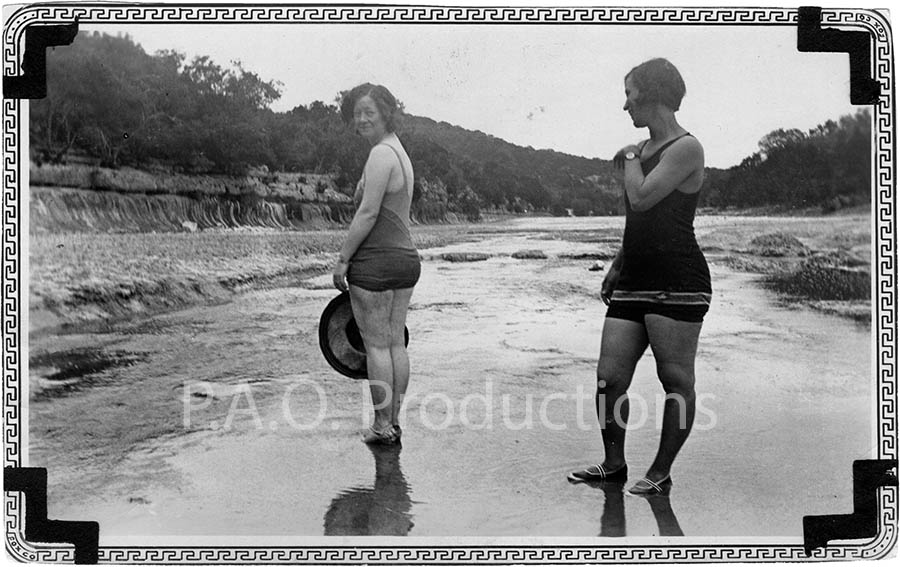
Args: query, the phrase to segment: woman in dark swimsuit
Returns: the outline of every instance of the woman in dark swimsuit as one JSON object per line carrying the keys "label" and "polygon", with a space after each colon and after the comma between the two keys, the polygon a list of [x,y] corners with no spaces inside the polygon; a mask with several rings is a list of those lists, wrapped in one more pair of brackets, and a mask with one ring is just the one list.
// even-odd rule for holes
{"label": "woman in dark swimsuit", "polygon": [[615,165],[624,171],[626,226],[622,245],[602,285],[601,297],[609,305],[604,326],[597,372],[598,384],[596,401],[604,448],[604,462],[569,474],[571,481],[625,481],[627,476],[624,445],[629,409],[627,393],[636,365],[648,346],[653,352],[659,379],[666,393],[659,450],[646,475],[629,489],[631,494],[648,495],[667,493],[671,485],[670,469],[677,454],[690,433],[695,411],[694,365],[703,317],[708,310],[712,294],[708,266],[694,236],[693,221],[704,174],[704,157],[702,145],[677,123],[675,116],[686,90],[678,70],[666,59],[654,59],[637,66],[625,77],[626,109],[637,128],[649,128],[651,138],[638,145],[625,146],[614,158]]}
{"label": "woman in dark swimsuit", "polygon": [[409,303],[420,274],[420,260],[409,231],[409,216],[414,181],[411,161],[394,131],[399,111],[397,101],[385,87],[366,83],[351,90],[342,98],[341,114],[371,146],[362,178],[357,187],[358,207],[333,272],[334,285],[341,290],[350,292],[352,310],[366,350],[367,371],[375,413],[374,422],[362,439],[369,444],[393,444],[399,442],[401,433],[398,417],[409,379],[409,361],[405,344],[405,324]]}

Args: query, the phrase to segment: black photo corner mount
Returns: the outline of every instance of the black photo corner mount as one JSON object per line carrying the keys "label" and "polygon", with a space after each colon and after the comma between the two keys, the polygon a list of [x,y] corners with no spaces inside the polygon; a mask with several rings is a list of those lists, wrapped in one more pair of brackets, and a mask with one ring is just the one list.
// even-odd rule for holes
{"label": "black photo corner mount", "polygon": [[3,75],[3,97],[7,99],[41,99],[47,97],[46,70],[47,59],[46,52],[47,47],[70,45],[74,40],[78,32],[78,20],[70,24],[60,25],[38,25],[30,26],[25,29],[25,49],[22,57],[21,70],[22,75]]}
{"label": "black photo corner mount", "polygon": [[898,460],[893,460],[858,460],[853,462],[853,513],[837,515],[803,516],[803,527],[804,550],[808,558],[815,549],[826,547],[829,541],[838,540],[871,539],[878,535],[879,512],[877,488],[898,485],[897,473]]}
{"label": "black photo corner mount", "polygon": [[74,545],[74,564],[98,564],[99,523],[92,521],[70,521],[48,520],[47,515],[47,468],[7,467],[4,470],[4,490],[8,492],[16,491],[23,493],[25,503],[24,536],[26,541],[41,543],[66,543]]}
{"label": "black photo corner mount", "polygon": [[878,102],[881,92],[881,84],[871,77],[871,65],[870,34],[863,31],[843,31],[830,28],[821,29],[821,7],[799,7],[799,14],[797,47],[799,52],[845,52],[849,54],[850,74],[850,103],[856,105],[872,105]]}

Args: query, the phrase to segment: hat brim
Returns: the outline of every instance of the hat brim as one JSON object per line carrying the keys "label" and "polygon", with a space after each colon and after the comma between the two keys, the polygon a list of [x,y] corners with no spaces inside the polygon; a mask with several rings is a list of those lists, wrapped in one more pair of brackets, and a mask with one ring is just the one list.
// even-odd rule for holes
{"label": "hat brim", "polygon": [[[349,292],[343,292],[330,301],[321,315],[318,331],[320,348],[328,364],[341,374],[350,378],[360,380],[367,379],[366,354],[364,345],[352,311]],[[409,343],[409,331],[405,327],[404,332],[405,345]]]}

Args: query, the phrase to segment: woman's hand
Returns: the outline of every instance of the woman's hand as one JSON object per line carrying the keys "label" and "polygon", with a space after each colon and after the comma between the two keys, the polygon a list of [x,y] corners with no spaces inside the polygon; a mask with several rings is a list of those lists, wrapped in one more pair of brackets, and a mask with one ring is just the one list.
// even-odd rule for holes
{"label": "woman's hand", "polygon": [[348,269],[348,263],[339,258],[337,261],[333,270],[333,285],[339,290],[343,292],[348,291],[348,285],[346,281],[346,277]]}
{"label": "woman's hand", "polygon": [[616,287],[619,277],[620,272],[619,267],[611,266],[604,279],[601,286],[601,298],[605,305],[609,305],[611,300],[612,294]]}
{"label": "woman's hand", "polygon": [[613,159],[614,165],[618,170],[624,168],[625,156],[628,152],[632,152],[639,156],[641,149],[636,145],[632,144],[624,147],[616,153]]}

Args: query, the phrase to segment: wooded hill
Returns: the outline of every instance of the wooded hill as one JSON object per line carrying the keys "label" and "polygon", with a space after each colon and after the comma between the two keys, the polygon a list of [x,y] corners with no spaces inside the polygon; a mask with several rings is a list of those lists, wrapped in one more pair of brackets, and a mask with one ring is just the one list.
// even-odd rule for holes
{"label": "wooded hill", "polygon": [[759,151],[744,159],[742,163],[725,171],[710,171],[705,182],[703,204],[713,207],[777,207],[783,209],[802,209],[820,207],[826,212],[867,203],[871,201],[871,117],[869,109],[865,108],[852,115],[843,116],[837,121],[830,120],[806,132],[795,129],[778,129],[766,135],[759,143]]}
{"label": "wooded hill", "polygon": [[[48,50],[48,97],[32,102],[29,128],[34,162],[65,163],[74,153],[90,156],[98,166],[164,169],[177,173],[243,175],[250,169],[332,175],[338,188],[350,193],[362,170],[368,148],[341,120],[336,103],[318,101],[283,112],[273,112],[269,106],[281,97],[279,82],[264,80],[238,63],[227,69],[202,56],[188,62],[182,54],[167,50],[150,55],[127,37],[81,32],[72,45]],[[413,160],[417,179],[417,207],[445,209],[476,219],[483,208],[498,208],[515,212],[544,211],[556,214],[621,214],[621,182],[609,161],[517,146],[492,136],[422,117],[405,116],[400,135]],[[700,206],[727,207],[840,207],[869,200],[870,116],[866,110],[825,124],[809,132],[777,130],[760,141],[760,151],[728,171],[710,169]]]}

